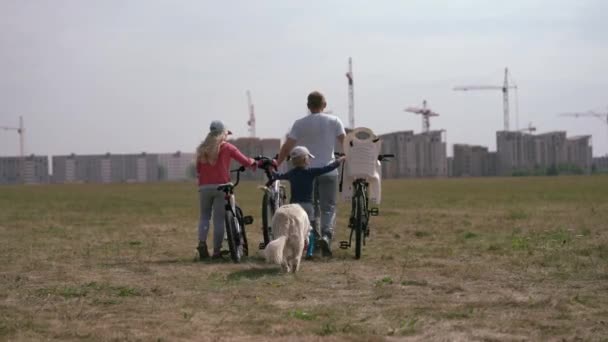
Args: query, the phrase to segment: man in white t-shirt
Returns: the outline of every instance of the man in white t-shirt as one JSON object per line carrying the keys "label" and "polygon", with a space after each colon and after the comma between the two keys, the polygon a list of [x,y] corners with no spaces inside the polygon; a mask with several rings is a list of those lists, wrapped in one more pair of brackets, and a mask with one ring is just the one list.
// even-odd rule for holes
{"label": "man in white t-shirt", "polygon": [[[345,135],[345,131],[341,120],[335,116],[322,113],[327,104],[324,97],[321,93],[314,91],[308,95],[307,104],[311,114],[297,120],[293,125],[285,142],[281,147],[277,161],[278,166],[282,163],[296,145],[305,146],[315,158],[311,160],[311,167],[323,167],[334,161],[334,149],[337,139],[342,146]],[[318,241],[324,256],[331,256],[331,241],[333,237],[337,196],[338,172],[336,170],[318,177],[315,181],[315,216],[320,216],[320,225],[322,238]]]}

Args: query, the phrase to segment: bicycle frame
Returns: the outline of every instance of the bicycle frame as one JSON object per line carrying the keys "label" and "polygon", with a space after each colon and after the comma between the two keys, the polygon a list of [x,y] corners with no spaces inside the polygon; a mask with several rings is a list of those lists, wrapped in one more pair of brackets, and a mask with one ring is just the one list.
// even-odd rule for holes
{"label": "bicycle frame", "polygon": [[[268,201],[269,208],[265,206],[263,208],[263,220],[266,214],[266,227],[263,221],[262,228],[265,241],[260,243],[259,248],[264,249],[267,243],[273,240],[272,227],[269,226],[273,215],[280,206],[286,200],[285,195],[285,188],[279,180],[273,179],[271,169],[273,166],[272,159],[267,157],[259,156],[254,158],[256,161],[261,162],[260,168],[264,170],[267,178],[267,182],[263,188],[266,197]],[[269,209],[271,211],[268,213],[264,211]],[[267,237],[269,241],[266,241]]]}
{"label": "bicycle frame", "polygon": [[[246,237],[244,229],[245,225],[253,223],[253,218],[250,216],[242,216],[241,218],[236,209],[236,201],[234,193],[234,190],[238,185],[240,181],[240,173],[244,171],[245,167],[241,167],[238,169],[229,171],[232,173],[236,172],[237,176],[237,180],[234,184],[230,183],[218,186],[218,190],[224,192],[225,206],[225,211],[231,213],[233,219],[232,223],[236,229],[235,233],[237,234],[236,239],[229,241],[229,246],[234,243],[235,244],[234,248],[242,247],[241,251],[245,254],[243,255],[239,255],[238,259],[246,254],[247,246]],[[225,233],[230,237],[227,232],[230,227],[227,220],[225,229]],[[242,218],[242,224],[240,221]],[[238,260],[233,261],[238,262]]]}
{"label": "bicycle frame", "polygon": [[[351,230],[348,241],[340,241],[340,248],[345,249],[352,247],[353,234],[358,236],[357,245],[356,258],[360,258],[360,247],[361,245],[365,246],[365,239],[370,236],[369,223],[369,216],[379,216],[379,211],[377,207],[371,208],[369,206],[369,199],[367,191],[369,185],[366,179],[362,178],[358,178],[353,181],[353,192],[351,206],[351,211],[348,226]],[[384,154],[378,156],[378,160],[382,162],[394,157],[392,154]],[[342,191],[344,172],[344,166],[343,164],[339,186],[339,191]],[[359,199],[363,201],[360,207],[361,212],[359,218],[357,218],[357,208]],[[356,234],[357,226],[360,224],[361,234]],[[360,218],[361,222],[358,221]]]}

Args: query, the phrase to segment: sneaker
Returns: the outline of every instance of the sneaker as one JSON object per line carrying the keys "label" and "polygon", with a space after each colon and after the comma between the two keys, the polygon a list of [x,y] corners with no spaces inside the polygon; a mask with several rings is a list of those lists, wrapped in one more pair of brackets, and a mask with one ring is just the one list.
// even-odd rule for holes
{"label": "sneaker", "polygon": [[329,237],[327,236],[323,236],[322,238],[317,241],[317,243],[320,248],[322,252],[323,257],[330,257],[333,255],[332,254],[330,246],[331,241]]}
{"label": "sneaker", "polygon": [[211,255],[211,260],[216,261],[225,261],[228,259],[224,256],[230,253],[228,252],[230,251],[222,251],[218,252],[214,252],[212,256]]}
{"label": "sneaker", "polygon": [[209,253],[207,247],[205,243],[200,243],[199,241],[199,244],[197,248],[199,255],[199,261],[201,261],[205,260],[209,258]]}

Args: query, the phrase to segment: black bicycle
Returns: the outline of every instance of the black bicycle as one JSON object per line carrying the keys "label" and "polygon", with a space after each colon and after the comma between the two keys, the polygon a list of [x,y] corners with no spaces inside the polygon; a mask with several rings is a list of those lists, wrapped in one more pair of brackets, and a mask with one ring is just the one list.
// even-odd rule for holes
{"label": "black bicycle", "polygon": [[[348,241],[340,241],[340,249],[349,249],[352,245],[353,234],[355,238],[355,258],[360,260],[362,246],[365,246],[366,238],[370,236],[369,216],[379,216],[379,210],[377,207],[369,208],[368,189],[369,184],[365,178],[358,178],[353,181],[353,193],[351,201],[351,211],[348,226],[351,230]],[[378,160],[382,162],[395,158],[393,154],[383,154],[378,156]],[[338,191],[342,191],[344,172],[344,166],[342,166],[341,178]]]}
{"label": "black bicycle", "polygon": [[236,173],[236,183],[228,183],[220,185],[217,189],[225,193],[225,225],[226,237],[228,241],[229,251],[230,257],[234,263],[239,263],[242,257],[248,256],[248,246],[245,226],[253,223],[253,217],[249,216],[244,216],[241,208],[236,205],[236,202],[234,192],[240,181],[240,173],[245,171],[245,167],[241,167],[230,171],[232,173]]}
{"label": "black bicycle", "polygon": [[264,249],[268,243],[274,239],[271,224],[272,218],[277,209],[287,202],[286,190],[280,181],[273,179],[271,171],[273,167],[273,159],[267,157],[259,156],[254,158],[259,163],[258,167],[264,170],[267,178],[267,182],[263,188],[264,192],[262,203],[262,225],[263,241],[259,245],[259,249]]}

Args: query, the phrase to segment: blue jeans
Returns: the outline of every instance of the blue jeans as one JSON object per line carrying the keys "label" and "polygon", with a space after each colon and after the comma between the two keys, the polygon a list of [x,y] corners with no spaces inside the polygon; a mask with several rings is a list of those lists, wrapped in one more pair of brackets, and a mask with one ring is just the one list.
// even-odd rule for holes
{"label": "blue jeans", "polygon": [[314,197],[313,202],[314,206],[315,220],[320,217],[320,227],[322,236],[327,236],[330,240],[334,234],[334,228],[337,197],[338,175],[323,175],[315,178],[314,189]]}

